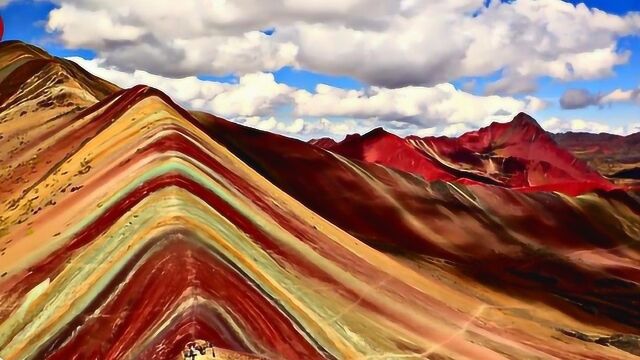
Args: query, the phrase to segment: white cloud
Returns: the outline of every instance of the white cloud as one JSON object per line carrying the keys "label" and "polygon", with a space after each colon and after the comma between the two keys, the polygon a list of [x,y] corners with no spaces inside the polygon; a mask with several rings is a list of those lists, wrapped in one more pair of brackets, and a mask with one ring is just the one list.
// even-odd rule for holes
{"label": "white cloud", "polygon": [[525,96],[526,106],[526,112],[535,113],[544,110],[549,107],[549,103],[546,101],[536,97],[532,96]]}
{"label": "white cloud", "polygon": [[640,122],[635,122],[627,125],[627,134],[632,134],[640,132]]}
{"label": "white cloud", "polygon": [[[271,73],[256,73],[246,74],[233,83],[228,83],[204,80],[195,77],[169,78],[139,70],[128,73],[109,67],[104,60],[95,59],[90,60],[75,57],[71,59],[90,72],[123,87],[145,84],[162,90],[187,108],[203,110],[258,129],[306,139],[324,137],[339,139],[350,133],[363,133],[380,126],[401,136],[413,134],[421,137],[435,135],[456,136],[494,121],[507,121],[520,111],[534,113],[544,109],[549,105],[544,100],[531,96],[518,99],[510,97],[473,95],[458,89],[450,84],[442,84],[432,87],[415,86],[395,89],[373,87],[361,90],[347,90],[321,84],[312,92],[278,83]],[[544,128],[553,132],[579,131],[627,134],[640,129],[639,124],[630,124],[625,127],[613,127],[605,123],[580,119],[563,119],[552,117],[541,123]],[[618,91],[610,94],[607,101],[629,101],[633,92]]]}
{"label": "white cloud", "polygon": [[546,130],[554,133],[571,132],[608,133],[624,135],[635,132],[633,124],[630,124],[626,126],[621,126],[613,127],[610,125],[602,122],[586,120],[577,118],[575,119],[561,119],[556,117],[552,117],[542,122],[541,126]]}
{"label": "white cloud", "polygon": [[252,117],[243,117],[236,119],[236,122],[265,131],[271,131],[276,128],[279,124],[283,124],[280,126],[284,126],[284,124],[279,122],[275,117],[271,117],[264,119],[259,116],[254,116]]}
{"label": "white cloud", "polygon": [[600,103],[605,104],[620,102],[630,102],[635,103],[640,105],[640,89],[626,90],[621,89],[617,89],[604,96],[600,99]]}
{"label": "white cloud", "polygon": [[269,73],[256,73],[243,75],[236,84],[202,80],[194,76],[182,78],[168,78],[139,70],[129,73],[106,66],[103,60],[96,59],[88,60],[72,56],[70,59],[92,73],[125,88],[139,84],[143,84],[157,88],[168,94],[175,100],[184,106],[191,109],[205,110],[221,116],[234,118],[240,116],[260,116],[272,114],[278,107],[289,102],[289,98],[294,89],[286,85],[275,82],[274,76]]}
{"label": "white cloud", "polygon": [[311,120],[311,119],[296,118],[295,120],[288,122],[283,120],[279,120],[272,116],[267,118],[258,116],[252,117],[240,117],[233,120],[239,123],[265,131],[274,132],[290,136],[306,139],[326,137],[330,137],[338,139],[355,132],[363,133],[372,129],[365,123],[354,120],[344,120],[334,121],[324,118]]}
{"label": "white cloud", "polygon": [[416,130],[414,133],[415,136],[422,137],[433,136],[437,134],[437,131],[438,129],[434,127],[430,127],[432,128],[427,128]]}
{"label": "white cloud", "polygon": [[359,122],[355,120],[351,120],[333,121],[326,118],[322,118],[317,121],[305,123],[302,134],[305,135],[311,135],[315,137],[322,135],[333,137],[346,135],[350,133],[358,132],[362,133],[371,130],[371,126],[367,126],[366,122]]}
{"label": "white cloud", "polygon": [[299,46],[298,62],[313,69],[328,72],[353,75],[370,83],[387,86],[430,85],[464,76],[484,75],[502,70],[505,78],[501,85],[493,88],[493,93],[502,92],[514,93],[531,91],[535,86],[531,79],[538,76],[546,75],[563,80],[590,79],[610,75],[614,66],[627,61],[629,54],[616,52],[616,36],[638,31],[639,15],[634,15],[624,18],[590,10],[584,6],[574,6],[559,0],[520,0],[509,3],[494,1],[489,8],[482,8],[483,1],[460,0],[443,2],[416,2],[415,11],[407,15],[392,14],[382,32],[375,28],[364,29],[347,26],[337,27],[332,24],[311,24],[286,30],[287,37]]}
{"label": "white cloud", "polygon": [[507,121],[519,112],[527,110],[537,111],[544,107],[543,102],[539,99],[531,97],[525,101],[509,97],[491,96],[478,96],[456,89],[452,84],[440,84],[433,87],[424,87],[416,86],[394,89],[374,87],[364,90],[346,90],[326,85],[318,85],[314,94],[303,90],[297,91],[294,95],[296,114],[302,116],[337,116],[366,119],[375,118],[383,122],[399,121],[424,127],[431,127],[442,124],[463,123],[482,125],[492,121]]}
{"label": "white cloud", "polygon": [[140,26],[136,26],[116,21],[108,9],[98,9],[94,10],[86,9],[79,9],[75,5],[71,4],[52,11],[47,25],[49,29],[56,29],[60,31],[62,39],[65,43],[74,44],[83,44],[87,47],[100,49],[105,47],[110,43],[120,43],[140,41],[145,32],[144,28]]}
{"label": "white cloud", "polygon": [[59,7],[50,12],[46,29],[59,33],[60,39],[67,46],[94,49],[110,64],[127,71],[139,69],[166,76],[178,77],[199,74],[221,74],[234,73],[238,74],[274,70],[295,62],[298,47],[285,41],[275,42],[268,36],[259,31],[261,23],[268,27],[268,19],[253,21],[250,14],[256,15],[254,6],[249,4],[241,5],[226,1],[186,0],[178,4],[172,0],[113,0],[108,2],[89,0],[58,0]]}
{"label": "white cloud", "polygon": [[162,90],[187,108],[207,111],[217,115],[237,120],[260,129],[292,134],[320,134],[342,135],[352,131],[368,130],[373,127],[382,126],[399,133],[406,134],[431,128],[444,127],[446,132],[461,128],[459,124],[475,127],[485,125],[493,121],[508,121],[520,111],[536,112],[546,107],[546,102],[531,96],[521,100],[510,97],[473,95],[457,89],[452,84],[442,84],[432,87],[415,86],[395,89],[373,87],[361,90],[347,90],[322,84],[318,85],[314,92],[294,88],[276,81],[272,73],[254,73],[243,75],[235,84],[203,80],[196,77],[169,78],[138,70],[129,73],[107,66],[104,60],[97,59],[89,60],[73,57],[72,60],[96,75],[124,87],[145,84]]}
{"label": "white cloud", "polygon": [[445,127],[441,132],[443,136],[453,137],[458,136],[473,129],[466,124],[464,123],[457,123]]}
{"label": "white cloud", "polygon": [[250,116],[251,115],[267,115],[273,113],[277,107],[289,103],[290,95],[294,90],[285,84],[277,83],[274,78],[273,74],[267,73],[255,73],[245,75],[240,78],[237,85],[226,86],[224,91],[213,98],[205,107],[220,114],[229,116],[238,115]]}
{"label": "white cloud", "polygon": [[[526,93],[535,89],[537,76],[548,76],[565,81],[577,79],[592,79],[610,75],[616,65],[627,62],[630,54],[617,51],[617,38],[640,31],[640,13],[619,16],[558,0],[517,0],[509,2],[494,0],[486,8],[483,0],[416,1],[406,0],[265,0],[261,1],[243,0],[228,1],[184,0],[177,3],[172,0],[113,0],[108,2],[95,0],[57,0],[59,7],[51,12],[48,23],[49,30],[59,32],[61,41],[67,46],[93,48],[110,64],[129,71],[139,69],[167,76],[183,76],[195,74],[241,74],[272,70],[289,65],[320,72],[353,76],[369,84],[387,87],[405,87],[409,85],[433,86],[462,77],[482,76],[502,71],[502,78],[487,88],[488,93]],[[258,30],[275,28],[275,34],[269,37]]]}

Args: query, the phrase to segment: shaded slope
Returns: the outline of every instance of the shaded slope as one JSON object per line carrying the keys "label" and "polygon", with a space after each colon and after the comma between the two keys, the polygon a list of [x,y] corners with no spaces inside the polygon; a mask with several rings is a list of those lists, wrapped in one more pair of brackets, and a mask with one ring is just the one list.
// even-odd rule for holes
{"label": "shaded slope", "polygon": [[[622,192],[573,200],[557,195],[543,193],[526,195],[495,187],[473,186],[466,189],[459,185],[436,183],[428,185],[416,178],[364,163],[352,163],[329,153],[294,140],[243,127],[212,117],[204,120],[210,125],[215,138],[281,188],[327,219],[376,248],[400,254],[421,253],[454,261],[480,277],[503,284],[519,284],[525,288],[535,287],[544,292],[554,289],[581,297],[580,303],[588,307],[585,302],[593,296],[587,288],[580,290],[575,283],[591,284],[594,288],[608,276],[626,276],[631,274],[620,268],[605,266],[594,272],[590,264],[587,268],[564,257],[574,251],[596,252],[603,256],[609,250],[598,251],[594,249],[616,247],[620,239],[627,238],[626,244],[631,246],[634,233],[625,235],[624,225],[618,221],[615,209],[621,204],[634,214],[638,212],[637,202]],[[628,302],[625,294],[616,300],[612,297],[599,301],[597,307],[612,301]],[[293,169],[297,174],[306,173],[305,177],[286,176]],[[616,304],[609,315],[615,316]]]}
{"label": "shaded slope", "polygon": [[633,168],[622,170],[611,175],[611,177],[618,178],[627,179],[631,179],[640,180],[640,168],[636,167],[633,167]]}
{"label": "shaded slope", "polygon": [[43,174],[35,171],[31,163],[37,158],[46,161],[53,161],[50,146],[67,132],[69,127],[83,126],[83,123],[74,124],[73,120],[85,110],[119,89],[115,86],[91,75],[72,62],[50,56],[38,48],[16,41],[0,42],[0,129],[0,151],[3,155],[0,161],[1,166],[0,181],[5,185],[0,188],[0,201],[5,200],[8,193],[18,189],[26,189]]}

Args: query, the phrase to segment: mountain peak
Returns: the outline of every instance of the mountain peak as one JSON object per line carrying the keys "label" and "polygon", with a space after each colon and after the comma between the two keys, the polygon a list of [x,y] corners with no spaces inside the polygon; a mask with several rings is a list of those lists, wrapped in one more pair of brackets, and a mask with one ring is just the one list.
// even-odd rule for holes
{"label": "mountain peak", "polygon": [[542,131],[544,131],[543,129],[535,119],[529,115],[523,112],[521,112],[515,116],[510,123],[506,123],[509,124],[513,127],[531,127],[536,128]]}
{"label": "mountain peak", "polygon": [[328,149],[338,144],[334,139],[326,137],[321,137],[323,138],[315,138],[308,141],[308,143],[325,149]]}
{"label": "mountain peak", "polygon": [[3,66],[7,65],[5,59],[16,59],[22,56],[27,55],[35,58],[46,59],[53,59],[53,56],[50,55],[43,50],[35,46],[16,40],[8,40],[0,42],[0,59],[4,60],[0,62],[0,66]]}
{"label": "mountain peak", "polygon": [[395,135],[388,132],[381,127],[378,127],[362,135],[357,133],[350,134],[346,136],[343,140],[337,143],[336,146],[345,148],[343,147],[363,146],[367,143],[377,142],[384,139],[397,139],[401,141],[402,139]]}
{"label": "mountain peak", "polygon": [[378,128],[375,128],[363,135],[363,138],[374,138],[390,136],[396,136],[388,132],[381,127],[376,127]]}
{"label": "mountain peak", "polygon": [[482,144],[482,147],[490,147],[499,143],[529,143],[541,138],[548,137],[545,131],[533,117],[523,112],[521,112],[514,117],[510,122],[502,123],[494,122],[488,126],[462,135],[460,138],[472,142]]}

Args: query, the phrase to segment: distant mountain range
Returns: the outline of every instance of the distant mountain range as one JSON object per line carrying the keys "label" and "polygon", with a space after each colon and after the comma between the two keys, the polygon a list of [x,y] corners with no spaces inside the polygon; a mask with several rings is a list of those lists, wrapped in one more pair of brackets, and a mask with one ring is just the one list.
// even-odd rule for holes
{"label": "distant mountain range", "polygon": [[598,134],[582,133],[565,133],[552,135],[555,141],[561,146],[572,152],[576,157],[586,162],[593,168],[597,170],[604,175],[615,178],[619,178],[640,179],[638,175],[640,168],[640,133],[624,136],[602,133]]}
{"label": "distant mountain range", "polygon": [[380,129],[337,142],[325,139],[308,143],[240,125],[209,114],[183,109],[162,92],[142,85],[123,90],[84,71],[76,65],[18,41],[0,43],[0,355],[5,360],[40,359],[182,359],[187,344],[206,343],[219,349],[220,358],[267,359],[379,359],[416,358],[443,359],[636,359],[640,352],[640,199],[634,187],[609,181],[594,158],[579,146],[612,159],[615,169],[632,169],[631,154],[587,146],[573,135],[551,136],[523,113],[507,124],[495,124],[457,138],[399,138]]}
{"label": "distant mountain range", "polygon": [[338,142],[328,138],[314,139],[308,142],[351,159],[379,164],[418,175],[429,181],[440,180],[457,182],[466,184],[481,183],[528,191],[556,191],[572,195],[599,190],[609,191],[623,185],[622,179],[640,179],[640,133],[624,137],[610,134],[569,133],[551,134],[542,129],[535,120],[522,112],[509,123],[494,123],[482,129],[466,133],[457,138],[441,137],[424,137],[410,136],[402,138],[378,128],[364,135],[353,134]]}

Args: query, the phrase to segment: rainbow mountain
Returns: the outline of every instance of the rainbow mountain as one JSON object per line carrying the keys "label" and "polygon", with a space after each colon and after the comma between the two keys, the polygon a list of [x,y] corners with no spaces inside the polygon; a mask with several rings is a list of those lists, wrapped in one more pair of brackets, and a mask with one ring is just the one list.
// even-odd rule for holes
{"label": "rainbow mountain", "polygon": [[[433,180],[412,172],[244,126],[208,114],[184,110],[162,92],[142,85],[123,90],[84,71],[73,63],[18,41],[0,43],[0,338],[0,356],[5,360],[40,359],[183,359],[187,344],[204,340],[216,349],[216,358],[271,359],[636,359],[640,354],[640,198],[633,190],[606,185],[571,194],[560,191],[524,191],[497,183]],[[597,174],[581,164],[579,168],[603,185]],[[480,177],[483,167],[466,168]]]}

